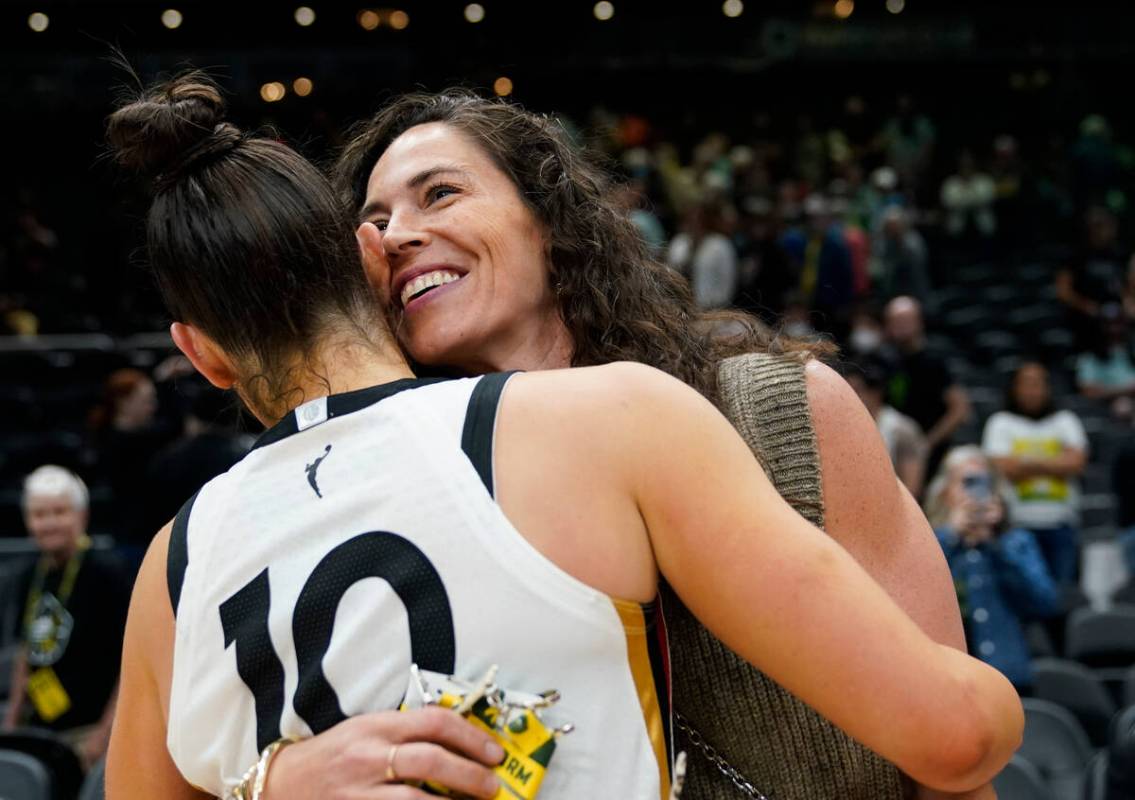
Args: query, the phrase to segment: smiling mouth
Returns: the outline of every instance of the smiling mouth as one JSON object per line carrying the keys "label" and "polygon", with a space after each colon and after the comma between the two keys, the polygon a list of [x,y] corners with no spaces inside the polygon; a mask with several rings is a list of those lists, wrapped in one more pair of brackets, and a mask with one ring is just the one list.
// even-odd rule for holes
{"label": "smiling mouth", "polygon": [[463,276],[455,272],[447,270],[437,270],[419,276],[407,283],[402,289],[399,300],[403,309],[412,301],[440,287],[460,280]]}

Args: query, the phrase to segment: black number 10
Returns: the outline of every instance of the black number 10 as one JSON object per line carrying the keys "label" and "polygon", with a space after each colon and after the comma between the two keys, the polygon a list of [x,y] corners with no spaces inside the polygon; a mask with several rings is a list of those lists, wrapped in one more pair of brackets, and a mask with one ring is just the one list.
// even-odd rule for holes
{"label": "black number 10", "polygon": [[[292,626],[300,679],[292,702],[296,712],[317,734],[346,719],[337,695],[324,674],[322,661],[330,646],[337,609],[345,592],[361,579],[378,578],[385,580],[404,603],[409,621],[411,659],[422,668],[446,674],[454,672],[455,644],[452,613],[445,587],[435,567],[412,542],[390,532],[368,532],[341,543],[325,556],[307,579],[293,611]],[[280,727],[284,703],[284,667],[273,646],[268,626],[271,599],[268,568],[220,606],[226,649],[235,642],[238,674],[253,694],[257,719],[257,751],[281,737]]]}

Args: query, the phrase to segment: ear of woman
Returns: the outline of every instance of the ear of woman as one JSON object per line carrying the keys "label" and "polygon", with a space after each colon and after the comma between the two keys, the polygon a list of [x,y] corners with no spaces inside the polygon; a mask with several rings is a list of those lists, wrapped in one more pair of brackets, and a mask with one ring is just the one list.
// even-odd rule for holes
{"label": "ear of woman", "polygon": [[219,347],[203,332],[191,324],[175,322],[171,325],[170,332],[176,346],[189,360],[197,371],[213,385],[221,389],[229,389],[233,387],[237,373],[231,361]]}
{"label": "ear of woman", "polygon": [[360,254],[368,282],[375,291],[385,296],[389,274],[383,254],[382,236],[373,222],[364,222],[356,229],[356,236],[359,246]]}

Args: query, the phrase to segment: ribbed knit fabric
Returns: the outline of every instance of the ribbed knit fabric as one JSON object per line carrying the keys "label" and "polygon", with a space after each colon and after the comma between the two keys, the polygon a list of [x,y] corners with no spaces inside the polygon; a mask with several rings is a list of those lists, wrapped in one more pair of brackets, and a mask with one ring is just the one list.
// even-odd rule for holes
{"label": "ribbed knit fabric", "polygon": [[[772,800],[902,800],[910,783],[895,767],[856,742],[732,652],[703,627],[668,588],[664,587],[664,603],[670,643],[674,707],[700,735],[757,789]],[[762,354],[749,354],[724,360],[718,367],[722,410],[743,436],[778,490],[805,517],[822,528],[824,517],[821,476],[817,443],[807,400],[803,364],[796,360]],[[735,800],[744,796],[676,726],[676,748],[687,752],[689,765],[682,800]]]}

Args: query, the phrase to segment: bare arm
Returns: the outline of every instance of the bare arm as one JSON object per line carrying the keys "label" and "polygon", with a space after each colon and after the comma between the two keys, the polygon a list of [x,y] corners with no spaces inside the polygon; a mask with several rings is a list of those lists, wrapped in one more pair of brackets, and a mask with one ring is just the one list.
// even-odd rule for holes
{"label": "bare arm", "polygon": [[1087,454],[1085,450],[1067,447],[1060,455],[1048,457],[1006,456],[995,457],[991,459],[995,465],[1009,480],[1017,481],[1035,477],[1053,477],[1064,478],[1077,477],[1083,473],[1087,460]]}
{"label": "bare arm", "polygon": [[[806,367],[808,399],[818,440],[823,482],[827,534],[839,542],[928,636],[965,653],[966,644],[954,585],[941,549],[927,520],[913,497],[924,477],[924,455],[906,459],[913,463],[905,470],[898,466],[898,482],[890,467],[884,444],[873,421],[855,393],[840,375],[816,360]],[[991,800],[996,797],[989,785],[965,794],[949,794],[919,786],[918,800]]]}
{"label": "bare arm", "polygon": [[3,722],[3,729],[15,728],[18,723],[25,702],[28,673],[26,657],[26,651],[21,646],[13,664],[10,679],[9,696],[9,704]]}
{"label": "bare arm", "polygon": [[1056,296],[1065,305],[1086,315],[1095,316],[1099,310],[1098,304],[1090,300],[1077,292],[1074,287],[1074,279],[1071,269],[1065,268],[1058,272],[1056,278]]}
{"label": "bare arm", "polygon": [[690,609],[727,645],[854,737],[926,785],[949,792],[973,791],[989,781],[1018,746],[1023,719],[1018,696],[1006,679],[990,667],[928,639],[844,550],[791,510],[777,494],[737,434],[704,399],[672,379],[640,367],[618,365],[629,373],[618,383],[635,387],[636,397],[605,414],[602,431],[624,441],[625,466],[661,570]]}
{"label": "bare arm", "polygon": [[952,385],[946,389],[944,397],[946,408],[946,412],[926,434],[928,446],[933,448],[946,441],[966,422],[971,412],[971,404],[965,389],[958,385]]}
{"label": "bare arm", "polygon": [[129,800],[158,797],[174,800],[203,800],[211,796],[190,786],[180,775],[166,748],[166,733],[168,693],[172,669],[174,618],[164,580],[164,568],[170,529],[168,525],[155,538],[148,551],[136,581],[128,615],[117,707],[110,740],[106,779],[107,800]]}
{"label": "bare arm", "polygon": [[84,764],[88,769],[106,755],[108,749],[115,712],[119,688],[116,683],[102,715],[97,723],[84,739],[79,748],[79,753]]}
{"label": "bare arm", "polygon": [[1099,384],[1086,383],[1080,385],[1080,394],[1090,399],[1101,400],[1111,400],[1120,397],[1135,395],[1135,383],[1122,386],[1107,386],[1103,384]]}

